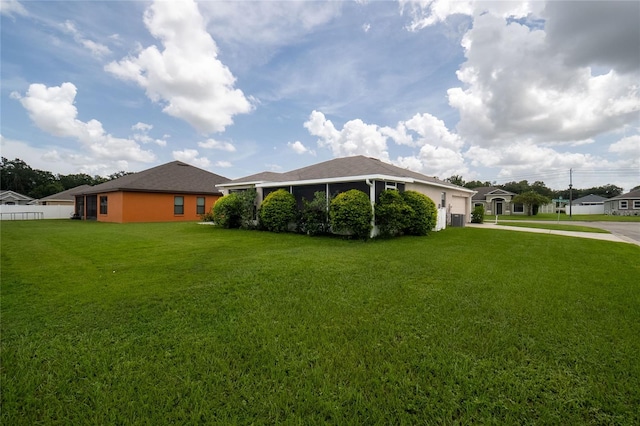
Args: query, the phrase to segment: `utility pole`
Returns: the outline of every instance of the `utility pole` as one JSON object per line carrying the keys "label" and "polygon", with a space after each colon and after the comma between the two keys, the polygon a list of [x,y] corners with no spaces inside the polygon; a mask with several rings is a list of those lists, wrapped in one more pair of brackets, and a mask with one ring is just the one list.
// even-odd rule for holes
{"label": "utility pole", "polygon": [[570,177],[569,192],[570,190],[569,199],[569,208],[570,218],[572,218],[572,177],[572,169],[570,169]]}

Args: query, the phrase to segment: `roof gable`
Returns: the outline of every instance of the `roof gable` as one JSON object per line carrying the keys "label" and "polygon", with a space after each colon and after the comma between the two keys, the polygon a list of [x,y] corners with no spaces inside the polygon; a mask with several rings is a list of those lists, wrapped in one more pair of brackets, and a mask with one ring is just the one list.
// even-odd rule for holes
{"label": "roof gable", "polygon": [[640,199],[640,189],[636,189],[629,192],[625,194],[620,195],[616,197],[611,198],[610,200],[625,199]]}
{"label": "roof gable", "polygon": [[92,187],[82,192],[84,194],[92,194],[106,192],[124,191],[143,192],[199,193],[208,194],[218,193],[216,185],[227,182],[228,178],[209,172],[179,161],[174,161],[169,163],[154,167],[140,172],[127,175]]}
{"label": "roof gable", "polygon": [[16,192],[11,190],[5,190],[1,192],[0,193],[0,200],[10,200],[31,201],[34,199],[30,197]]}
{"label": "roof gable", "polygon": [[473,188],[476,193],[472,198],[474,200],[485,200],[488,195],[514,196],[518,194],[516,194],[497,187],[489,186],[490,187],[485,187]]}
{"label": "roof gable", "polygon": [[576,199],[572,201],[572,204],[589,203],[602,203],[608,199],[606,198],[598,195],[590,194],[589,195]]}

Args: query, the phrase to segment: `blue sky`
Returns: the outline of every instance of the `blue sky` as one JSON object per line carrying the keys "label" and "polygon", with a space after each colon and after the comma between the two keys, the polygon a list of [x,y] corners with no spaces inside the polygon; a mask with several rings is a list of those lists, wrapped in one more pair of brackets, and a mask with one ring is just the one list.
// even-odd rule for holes
{"label": "blue sky", "polygon": [[418,0],[414,1],[299,2],[289,1],[167,1],[159,2],[119,1],[1,1],[1,147],[2,157],[22,159],[34,168],[65,174],[107,175],[121,170],[138,171],[177,159],[233,179],[266,170],[285,171],[342,156],[363,154],[444,179],[455,174],[469,180],[504,182],[515,180],[544,181],[550,188],[567,188],[571,168],[577,189],[612,183],[629,190],[640,183],[640,1],[553,1],[511,2]]}

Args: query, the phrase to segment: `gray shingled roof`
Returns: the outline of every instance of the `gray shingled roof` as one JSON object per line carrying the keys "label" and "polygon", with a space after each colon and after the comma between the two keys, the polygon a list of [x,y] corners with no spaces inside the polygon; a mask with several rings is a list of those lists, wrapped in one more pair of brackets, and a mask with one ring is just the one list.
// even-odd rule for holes
{"label": "gray shingled roof", "polygon": [[477,201],[484,201],[485,199],[487,194],[493,191],[500,191],[505,194],[508,195],[514,196],[518,194],[516,194],[497,187],[490,186],[488,187],[483,187],[473,188],[473,190],[477,192],[472,198],[472,200]]}
{"label": "gray shingled roof", "polygon": [[75,201],[75,194],[82,194],[86,190],[91,188],[91,186],[85,184],[54,194],[44,197],[37,201],[40,201],[62,200],[69,201]]}
{"label": "gray shingled roof", "polygon": [[611,200],[624,199],[640,199],[640,189],[636,189],[627,193],[611,198]]}
{"label": "gray shingled roof", "polygon": [[[429,182],[454,188],[469,190],[450,183],[381,161],[377,159],[364,156],[352,156],[348,157],[337,158],[284,173],[279,173],[265,172],[231,181],[230,183],[235,184],[258,181],[263,180],[267,182],[289,182],[330,179],[359,176],[383,175],[401,178],[410,178],[422,181]],[[258,180],[256,177],[264,178]]]}
{"label": "gray shingled roof", "polygon": [[584,203],[602,203],[608,199],[606,198],[598,195],[590,194],[589,195],[573,200],[572,203],[573,205]]}
{"label": "gray shingled roof", "polygon": [[139,172],[127,175],[98,185],[93,186],[82,192],[82,194],[91,194],[120,191],[145,192],[197,193],[202,194],[219,194],[216,184],[228,182],[228,178],[198,168],[179,161],[174,161],[169,163]]}

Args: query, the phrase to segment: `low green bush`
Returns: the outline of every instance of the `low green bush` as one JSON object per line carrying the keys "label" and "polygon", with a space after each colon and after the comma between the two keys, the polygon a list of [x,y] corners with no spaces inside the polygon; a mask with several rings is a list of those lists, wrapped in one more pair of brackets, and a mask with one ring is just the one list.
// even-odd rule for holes
{"label": "low green bush", "polygon": [[409,221],[413,214],[413,210],[406,202],[400,193],[396,190],[385,190],[380,195],[379,201],[375,204],[375,222],[378,227],[381,236],[391,236],[400,235],[410,226]]}
{"label": "low green bush", "polygon": [[325,191],[318,191],[320,192],[315,192],[313,200],[309,201],[303,198],[303,209],[299,212],[298,227],[297,225],[298,232],[310,235],[321,235],[329,232],[329,226],[328,203]]}
{"label": "low green bush", "polygon": [[369,196],[360,190],[353,189],[339,194],[331,201],[330,210],[330,220],[332,231],[336,233],[345,233],[359,239],[369,239],[372,227],[371,223],[373,216],[372,207],[370,201]]}
{"label": "low green bush", "polygon": [[409,190],[402,193],[402,197],[406,203],[410,208],[408,216],[408,226],[405,228],[404,233],[410,235],[423,236],[428,234],[435,226],[437,222],[437,211],[435,203],[427,196],[418,192]]}
{"label": "low green bush", "polygon": [[230,193],[217,200],[212,209],[212,216],[213,222],[217,225],[227,229],[234,228],[239,228],[241,224],[242,212],[242,204],[238,193]]}
{"label": "low green bush", "polygon": [[261,228],[273,232],[286,232],[289,228],[289,224],[296,221],[297,209],[295,197],[287,191],[282,188],[269,194],[263,201],[260,207],[258,214]]}
{"label": "low green bush", "polygon": [[485,214],[484,206],[480,205],[477,205],[472,212],[471,217],[471,222],[474,223],[483,223],[484,219],[484,212]]}

